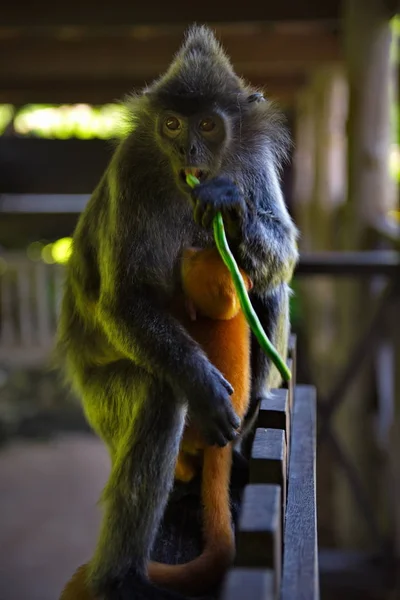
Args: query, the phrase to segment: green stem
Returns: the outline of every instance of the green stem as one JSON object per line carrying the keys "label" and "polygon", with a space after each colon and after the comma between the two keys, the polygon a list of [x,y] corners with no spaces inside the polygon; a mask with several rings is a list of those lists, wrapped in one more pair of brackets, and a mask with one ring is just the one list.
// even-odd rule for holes
{"label": "green stem", "polygon": [[[251,304],[243,279],[233,255],[230,249],[226,238],[223,221],[222,214],[218,213],[214,218],[213,223],[214,238],[220,255],[230,272],[238,295],[242,310],[250,327],[264,352],[269,356],[279,371],[285,381],[291,380],[291,373],[287,365],[282,359],[277,351],[267,336]],[[189,173],[186,178],[188,185],[192,188],[199,184],[199,180]]]}

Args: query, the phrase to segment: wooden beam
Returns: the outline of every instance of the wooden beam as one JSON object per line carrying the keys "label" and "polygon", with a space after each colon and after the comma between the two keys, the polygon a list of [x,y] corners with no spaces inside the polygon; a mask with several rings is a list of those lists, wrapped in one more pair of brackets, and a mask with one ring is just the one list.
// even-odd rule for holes
{"label": "wooden beam", "polygon": [[371,278],[379,276],[385,277],[400,278],[400,253],[392,250],[374,250],[370,251],[346,252],[338,251],[301,253],[301,260],[296,269],[296,276],[306,277],[315,276],[317,277],[326,276],[330,277]]}
{"label": "wooden beam", "polygon": [[314,387],[302,385],[295,388],[295,400],[292,420],[291,449],[289,467],[288,492],[284,538],[283,571],[281,592],[280,596],[281,600],[298,600],[302,599],[319,600],[318,549],[316,486],[316,391]]}
{"label": "wooden beam", "polygon": [[93,0],[82,2],[78,0],[71,0],[67,3],[55,3],[51,0],[45,0],[38,4],[26,0],[16,3],[8,2],[1,8],[1,21],[4,26],[17,26],[21,25],[38,28],[60,26],[131,25],[168,24],[202,22],[283,21],[310,20],[338,20],[340,10],[340,0],[288,0],[281,2],[262,3],[257,0],[251,0],[247,2],[244,9],[241,4],[225,0],[204,0],[194,6],[185,0],[176,0],[170,4],[158,0],[151,2],[132,2],[132,0],[120,0],[110,3],[100,3]]}
{"label": "wooden beam", "polygon": [[0,137],[0,193],[39,193],[90,194],[98,183],[111,157],[113,148],[111,143],[101,140],[52,140],[29,138],[12,138]]}
{"label": "wooden beam", "polygon": [[[32,103],[57,104],[67,104],[84,103],[101,105],[121,99],[129,92],[142,89],[146,83],[144,78],[136,80],[130,78],[112,79],[100,78],[94,81],[89,81],[85,78],[78,78],[67,82],[63,79],[52,80],[24,77],[24,79],[0,79],[0,103],[9,103],[19,106]],[[301,87],[304,83],[305,78],[301,76],[272,76],[263,78],[258,75],[253,76],[249,73],[246,78],[255,86],[264,88],[268,98],[277,102],[283,107],[292,106]]]}
{"label": "wooden beam", "polygon": [[[23,37],[0,37],[0,83],[3,88],[6,81],[29,81],[48,82],[64,80],[66,85],[73,80],[86,80],[88,85],[99,80],[115,81],[126,80],[150,82],[166,69],[182,41],[182,32],[163,35],[138,37],[114,35],[98,35],[91,37],[73,37],[66,39],[57,39],[32,35]],[[322,63],[341,61],[339,40],[335,34],[322,30],[275,30],[265,29],[254,33],[222,32],[219,36],[239,75],[267,80],[268,75],[281,76],[285,74],[301,74]]]}
{"label": "wooden beam", "polygon": [[[369,223],[385,215],[389,207],[388,196],[390,180],[388,166],[390,135],[391,28],[385,0],[347,0],[344,4],[344,43],[345,65],[349,87],[349,111],[347,123],[348,145],[347,171],[348,175],[346,208],[341,216],[340,233],[338,240],[341,250],[357,250],[370,248]],[[371,418],[370,406],[374,399],[374,366],[372,357],[367,354],[360,368],[355,372],[351,385],[344,394],[342,403],[335,419],[335,425],[338,437],[346,451],[349,461],[356,465],[360,482],[365,491],[367,499],[373,506],[382,525],[387,517],[384,485],[386,478],[380,463],[381,451],[376,445],[375,430]],[[338,286],[337,292],[339,300],[336,311],[338,323],[336,339],[340,340],[336,355],[341,357],[342,364],[348,361],[348,351],[342,352],[347,348],[351,348],[363,329],[368,325],[367,312],[368,303],[373,302],[373,292],[370,286],[348,282]],[[366,524],[360,517],[360,506],[351,491],[342,470],[335,472],[334,511],[336,526],[336,543],[345,547],[364,547],[372,541]]]}

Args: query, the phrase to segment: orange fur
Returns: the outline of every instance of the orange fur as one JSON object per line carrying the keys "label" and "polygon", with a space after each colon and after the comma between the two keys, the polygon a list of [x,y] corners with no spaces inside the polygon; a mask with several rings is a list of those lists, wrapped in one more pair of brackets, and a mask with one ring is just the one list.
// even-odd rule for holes
{"label": "orange fur", "polygon": [[[194,339],[200,343],[210,360],[233,386],[232,403],[238,416],[243,418],[248,406],[250,389],[250,331],[243,313],[229,272],[215,248],[204,250],[189,249],[183,254],[182,279],[185,296],[189,303],[188,313],[182,320]],[[177,480],[190,481],[202,462],[202,500],[204,511],[204,532],[205,546],[201,555],[187,564],[169,565],[151,562],[148,569],[149,578],[160,586],[189,595],[201,595],[219,583],[234,557],[235,543],[231,523],[229,489],[232,455],[232,444],[223,448],[206,446],[194,427],[189,423],[185,429],[176,466],[175,476]],[[247,276],[242,272],[248,290],[252,284]]]}
{"label": "orange fur", "polygon": [[[249,402],[250,384],[250,334],[248,325],[242,312],[230,274],[215,248],[203,250],[190,248],[184,252],[182,264],[182,278],[184,297],[179,299],[174,307],[177,315],[195,340],[199,342],[210,360],[233,386],[232,402],[238,417],[243,418]],[[205,546],[201,555],[188,563],[175,565],[150,562],[148,568],[149,578],[158,585],[189,595],[201,595],[220,582],[226,570],[234,560],[235,544],[231,521],[229,490],[232,455],[232,444],[223,448],[206,446],[193,425],[189,423],[185,427],[175,471],[175,478],[181,481],[190,481],[202,466],[202,500],[204,511],[204,534]],[[86,583],[88,565],[82,565],[67,584],[59,600],[95,600]],[[242,272],[247,288],[252,288],[248,277]]]}

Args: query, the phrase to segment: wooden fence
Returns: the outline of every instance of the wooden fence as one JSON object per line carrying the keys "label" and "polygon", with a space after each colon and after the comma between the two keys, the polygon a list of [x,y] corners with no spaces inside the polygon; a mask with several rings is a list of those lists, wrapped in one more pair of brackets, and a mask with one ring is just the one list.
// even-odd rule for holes
{"label": "wooden fence", "polygon": [[46,362],[52,349],[60,304],[64,271],[63,266],[56,264],[47,264],[30,260],[24,253],[8,253],[0,255],[0,365],[8,367],[41,367]]}
{"label": "wooden fence", "polygon": [[260,405],[251,451],[249,483],[244,490],[237,532],[237,554],[234,567],[228,573],[222,593],[222,600],[319,600],[318,549],[316,502],[316,389],[312,386],[296,385],[296,339],[292,335],[289,348],[289,366],[294,374],[288,389],[275,389]]}

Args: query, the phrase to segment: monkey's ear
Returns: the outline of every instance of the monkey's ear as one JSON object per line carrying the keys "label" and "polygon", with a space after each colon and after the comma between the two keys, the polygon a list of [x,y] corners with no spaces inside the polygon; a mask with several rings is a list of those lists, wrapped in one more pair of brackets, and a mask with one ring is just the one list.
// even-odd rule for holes
{"label": "monkey's ear", "polygon": [[265,99],[262,93],[261,92],[257,92],[250,95],[249,95],[247,99],[249,103],[256,102],[265,102]]}

